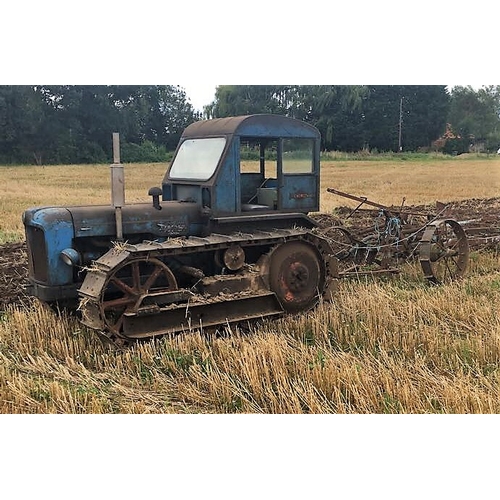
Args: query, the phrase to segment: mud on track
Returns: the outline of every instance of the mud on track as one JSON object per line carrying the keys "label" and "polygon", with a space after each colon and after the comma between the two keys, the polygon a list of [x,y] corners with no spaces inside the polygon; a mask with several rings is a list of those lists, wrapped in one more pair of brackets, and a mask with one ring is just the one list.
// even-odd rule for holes
{"label": "mud on track", "polygon": [[28,298],[25,293],[24,287],[27,283],[28,267],[27,263],[26,244],[24,243],[10,243],[0,246],[0,312],[4,309],[7,304],[14,304],[23,305],[28,303]]}
{"label": "mud on track", "polygon": [[[28,304],[30,299],[26,296],[24,287],[27,283],[28,269],[26,249],[26,243],[11,243],[0,246],[0,313],[9,303],[22,306]],[[485,228],[480,236],[500,235],[500,197],[486,199],[471,199],[450,203],[443,215],[461,221],[469,221],[468,225]],[[341,207],[336,210],[334,215],[330,214],[320,214],[312,216],[318,223],[321,229],[344,224],[352,209],[345,207]],[[361,210],[349,217],[349,227],[361,228],[372,227],[378,210]],[[419,212],[438,213],[442,207],[434,205],[425,206],[407,206],[405,210],[414,210]],[[480,238],[477,243],[471,244],[471,249],[476,250],[491,247],[490,243],[483,245]],[[400,207],[388,207],[396,212]],[[498,249],[498,241],[493,244]]]}

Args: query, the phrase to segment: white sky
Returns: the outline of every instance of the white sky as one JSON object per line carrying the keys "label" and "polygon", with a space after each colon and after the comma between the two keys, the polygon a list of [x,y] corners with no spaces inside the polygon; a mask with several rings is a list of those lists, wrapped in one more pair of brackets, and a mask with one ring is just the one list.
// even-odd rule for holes
{"label": "white sky", "polygon": [[[348,4],[334,3],[329,7],[315,0],[308,3],[307,12],[296,11],[283,2],[285,10],[273,13],[277,22],[262,23],[262,9],[272,8],[257,0],[252,8],[245,10],[245,23],[225,21],[221,29],[216,29],[221,20],[219,13],[225,9],[233,13],[233,3],[218,1],[194,3],[195,15],[186,11],[186,6],[170,2],[163,7],[156,2],[137,10],[99,3],[99,17],[91,8],[79,10],[77,19],[61,0],[58,9],[45,9],[41,3],[29,17],[25,15],[23,1],[7,3],[3,8],[4,19],[22,19],[22,31],[15,22],[7,22],[0,32],[0,42],[3,47],[0,84],[169,84],[183,87],[194,108],[200,111],[213,100],[216,86],[226,84],[447,84],[474,85],[499,84],[497,26],[498,15],[482,15],[481,20],[464,9],[451,9],[449,5],[422,0],[417,10],[392,1],[372,2],[358,0],[353,13]],[[476,0],[474,13],[480,13],[482,0]],[[178,21],[189,14],[189,24]],[[269,36],[254,36],[260,29]],[[492,14],[493,7],[488,3],[488,12]],[[88,0],[89,6],[97,1]]]}
{"label": "white sky", "polygon": [[195,84],[187,85],[181,83],[177,84],[183,88],[184,88],[187,97],[190,101],[194,108],[199,111],[203,111],[203,107],[209,104],[214,100],[215,96],[215,92],[217,85],[209,84]]}

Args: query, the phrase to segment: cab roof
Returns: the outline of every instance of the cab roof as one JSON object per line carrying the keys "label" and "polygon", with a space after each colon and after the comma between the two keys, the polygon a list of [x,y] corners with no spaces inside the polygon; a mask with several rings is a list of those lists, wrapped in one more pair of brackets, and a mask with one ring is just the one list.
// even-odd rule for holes
{"label": "cab roof", "polygon": [[256,114],[198,121],[188,126],[183,133],[181,139],[231,135],[247,136],[255,138],[264,137],[283,137],[320,138],[320,134],[317,128],[305,122],[295,119],[280,115],[270,114]]}

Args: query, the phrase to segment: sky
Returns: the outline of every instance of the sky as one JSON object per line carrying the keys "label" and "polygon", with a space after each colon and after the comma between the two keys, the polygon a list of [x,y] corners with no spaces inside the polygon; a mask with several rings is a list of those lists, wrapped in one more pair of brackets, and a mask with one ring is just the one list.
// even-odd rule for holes
{"label": "sky", "polygon": [[187,97],[193,106],[195,110],[202,112],[203,111],[203,107],[209,104],[214,100],[215,96],[215,92],[217,85],[209,84],[190,84],[186,85],[179,83],[178,85],[184,88]]}
{"label": "sky", "polygon": [[[310,0],[307,13],[288,14],[286,10],[279,13],[279,22],[272,23],[272,36],[248,36],[263,26],[258,4],[245,12],[245,22],[224,22],[224,29],[213,29],[220,21],[215,5],[222,2],[194,4],[197,16],[189,16],[189,25],[175,21],[186,16],[186,8],[181,4],[165,3],[165,7],[151,4],[155,17],[146,9],[125,11],[100,3],[98,18],[91,9],[80,10],[76,19],[63,1],[57,11],[35,5],[33,15],[25,16],[21,1],[7,3],[3,8],[6,19],[23,19],[22,37],[16,22],[6,23],[0,31],[0,42],[3,46],[0,84],[157,84],[182,86],[195,109],[200,111],[213,100],[217,85],[259,84],[277,85],[282,84],[452,84],[480,86],[499,83],[496,15],[481,16],[481,24],[474,22],[477,18],[460,9],[450,10],[448,5],[421,0],[418,10],[393,1],[370,2],[359,0],[354,13],[346,6],[332,2],[332,13],[321,3]],[[476,0],[475,12],[480,12],[481,0]],[[320,7],[323,15],[311,14]]]}

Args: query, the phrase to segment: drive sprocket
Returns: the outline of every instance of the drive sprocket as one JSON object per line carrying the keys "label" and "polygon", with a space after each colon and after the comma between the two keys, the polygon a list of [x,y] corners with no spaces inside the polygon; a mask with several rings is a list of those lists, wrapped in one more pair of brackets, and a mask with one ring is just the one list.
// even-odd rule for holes
{"label": "drive sprocket", "polygon": [[271,289],[275,294],[286,312],[296,312],[309,309],[316,304],[324,287],[325,277],[324,265],[315,248],[311,245],[303,241],[291,241],[281,245],[274,250],[271,256],[270,270],[269,277]]}

